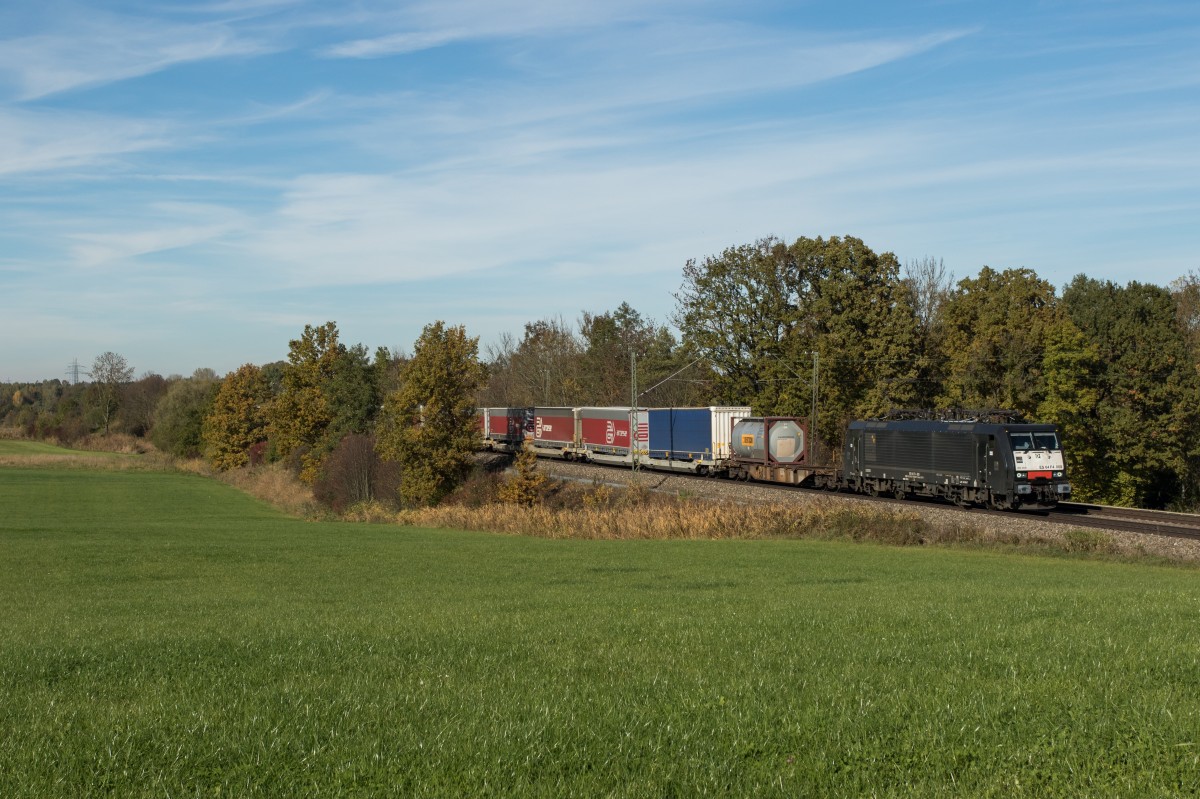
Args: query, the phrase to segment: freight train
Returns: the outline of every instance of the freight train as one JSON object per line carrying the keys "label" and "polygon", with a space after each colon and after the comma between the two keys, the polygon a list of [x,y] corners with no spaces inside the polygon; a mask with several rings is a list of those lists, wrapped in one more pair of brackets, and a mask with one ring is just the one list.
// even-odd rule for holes
{"label": "freight train", "polygon": [[527,441],[541,456],[883,496],[940,498],[962,506],[979,505],[996,509],[1049,508],[1070,498],[1071,489],[1058,430],[1053,424],[1024,424],[1015,413],[1004,411],[894,412],[885,418],[850,421],[837,459],[818,455],[806,420],[798,417],[754,417],[747,406],[701,408],[562,407],[482,408],[478,414],[485,448],[512,452]]}

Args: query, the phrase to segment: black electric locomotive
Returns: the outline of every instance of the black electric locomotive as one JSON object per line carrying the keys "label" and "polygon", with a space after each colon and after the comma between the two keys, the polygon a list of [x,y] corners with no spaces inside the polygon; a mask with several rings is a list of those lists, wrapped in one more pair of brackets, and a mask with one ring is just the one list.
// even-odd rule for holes
{"label": "black electric locomotive", "polygon": [[847,489],[878,495],[941,497],[960,505],[978,504],[994,508],[1051,507],[1070,498],[1071,488],[1057,428],[1050,424],[1028,424],[986,421],[939,421],[916,419],[851,421],[844,444],[841,482]]}

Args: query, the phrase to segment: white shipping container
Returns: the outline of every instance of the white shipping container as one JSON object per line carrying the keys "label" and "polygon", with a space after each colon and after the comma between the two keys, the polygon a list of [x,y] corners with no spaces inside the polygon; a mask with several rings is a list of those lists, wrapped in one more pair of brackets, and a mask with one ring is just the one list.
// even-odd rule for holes
{"label": "white shipping container", "polygon": [[710,411],[712,428],[711,439],[713,446],[713,460],[722,460],[732,457],[732,450],[731,446],[733,426],[742,419],[752,416],[751,408],[747,406],[713,406],[708,409]]}

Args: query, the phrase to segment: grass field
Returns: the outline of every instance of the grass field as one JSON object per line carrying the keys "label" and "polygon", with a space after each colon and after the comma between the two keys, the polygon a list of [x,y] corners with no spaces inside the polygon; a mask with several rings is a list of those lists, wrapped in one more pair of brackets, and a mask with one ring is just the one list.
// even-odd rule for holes
{"label": "grass field", "polygon": [[1200,785],[1200,574],[1194,570],[979,552],[801,541],[566,541],[291,520],[219,483],[179,473],[42,469],[0,468],[0,796],[597,795],[632,796],[1188,796]]}
{"label": "grass field", "polygon": [[70,449],[41,441],[8,439],[0,438],[0,468],[15,466],[27,466],[71,468],[139,468],[143,465],[137,455],[116,452]]}

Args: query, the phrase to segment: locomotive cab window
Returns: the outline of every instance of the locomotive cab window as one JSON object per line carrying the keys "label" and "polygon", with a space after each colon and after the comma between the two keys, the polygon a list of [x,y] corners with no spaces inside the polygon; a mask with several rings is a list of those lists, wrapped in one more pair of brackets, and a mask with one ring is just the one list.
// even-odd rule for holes
{"label": "locomotive cab window", "polygon": [[1061,448],[1058,442],[1057,435],[1053,432],[1047,432],[1025,433],[1010,433],[1010,439],[1013,451],[1020,452],[1034,450],[1057,450]]}
{"label": "locomotive cab window", "polygon": [[1038,432],[1033,434],[1034,440],[1035,448],[1045,450],[1057,450],[1062,449],[1054,432]]}

